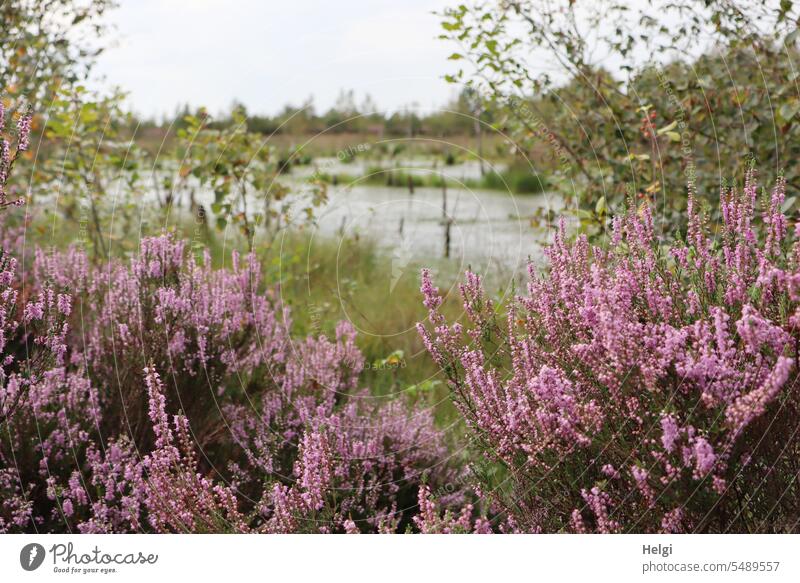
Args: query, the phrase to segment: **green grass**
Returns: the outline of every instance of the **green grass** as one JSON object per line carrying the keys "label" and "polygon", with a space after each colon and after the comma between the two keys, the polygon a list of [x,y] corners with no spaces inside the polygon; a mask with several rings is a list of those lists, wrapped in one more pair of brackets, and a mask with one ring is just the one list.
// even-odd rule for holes
{"label": "green grass", "polygon": [[[410,264],[393,270],[391,261],[372,242],[362,239],[313,239],[302,233],[288,233],[273,242],[271,248],[260,251],[269,281],[280,285],[281,295],[292,309],[296,333],[302,335],[323,333],[332,337],[337,321],[349,320],[358,330],[357,342],[368,365],[361,377],[362,384],[369,387],[373,395],[383,396],[403,396],[413,401],[424,399],[427,405],[434,407],[437,416],[443,423],[456,418],[438,369],[425,351],[415,327],[427,315],[419,290],[419,264]],[[459,302],[451,302],[452,317],[457,317],[460,310]],[[444,272],[442,283],[455,280],[454,274]]]}
{"label": "green grass", "polygon": [[471,189],[481,189],[505,191],[518,195],[529,194],[537,194],[543,192],[547,189],[547,182],[545,178],[534,174],[529,170],[514,167],[500,173],[492,171],[478,179],[469,178],[461,180],[452,179],[435,172],[410,172],[406,170],[374,167],[367,169],[363,176],[357,176],[345,173],[320,175],[320,179],[330,184],[341,184],[376,185],[402,188],[417,187],[433,187],[440,188],[446,183],[448,187],[453,188],[463,187]]}
{"label": "green grass", "polygon": [[515,194],[538,194],[544,192],[548,187],[547,181],[544,177],[532,173],[531,171],[516,167],[513,167],[502,173],[491,172],[486,174],[481,180],[481,188],[500,190],[509,190]]}

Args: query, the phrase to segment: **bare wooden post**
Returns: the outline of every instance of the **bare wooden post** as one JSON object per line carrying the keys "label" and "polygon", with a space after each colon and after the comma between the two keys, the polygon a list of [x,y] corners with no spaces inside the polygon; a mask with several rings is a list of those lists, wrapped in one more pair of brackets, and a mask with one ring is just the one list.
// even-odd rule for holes
{"label": "bare wooden post", "polygon": [[445,258],[450,258],[450,230],[452,221],[447,212],[447,190],[446,179],[443,177],[442,190],[442,218],[444,229],[444,254]]}
{"label": "bare wooden post", "polygon": [[447,181],[442,180],[442,219],[443,221],[447,220]]}
{"label": "bare wooden post", "polygon": [[452,221],[448,219],[445,224],[445,258],[450,258],[450,232]]}
{"label": "bare wooden post", "polygon": [[474,119],[474,125],[477,142],[478,156],[480,172],[481,177],[485,177],[484,159],[483,154],[483,150],[482,127],[479,118],[480,113],[476,112]]}

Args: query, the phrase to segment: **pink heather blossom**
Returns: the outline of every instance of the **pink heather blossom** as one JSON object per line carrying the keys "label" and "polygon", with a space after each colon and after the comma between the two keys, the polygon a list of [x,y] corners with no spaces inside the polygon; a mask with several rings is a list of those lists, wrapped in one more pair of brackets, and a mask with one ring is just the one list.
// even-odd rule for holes
{"label": "pink heather blossom", "polygon": [[17,131],[18,149],[21,151],[26,151],[29,147],[29,138],[31,129],[32,113],[30,112],[25,112],[19,119],[17,123]]}
{"label": "pink heather blossom", "polygon": [[58,309],[64,316],[69,316],[71,312],[71,299],[69,295],[65,294],[59,294],[57,301]]}
{"label": "pink heather blossom", "polygon": [[324,499],[331,481],[331,464],[329,447],[326,439],[321,433],[306,433],[300,444],[299,458],[295,468],[295,473],[298,477],[298,484],[302,491],[300,495],[305,504],[312,510],[320,510],[324,504]]}
{"label": "pink heather blossom", "polygon": [[638,466],[631,466],[631,473],[641,494],[648,502],[652,504],[654,500],[654,494],[653,490],[648,483],[649,473],[647,470]]}
{"label": "pink heather blossom", "polygon": [[609,511],[611,504],[610,496],[606,493],[601,491],[598,487],[593,487],[590,491],[584,490],[581,493],[586,505],[593,515],[598,532],[603,533],[612,533],[620,531],[620,524],[611,519]]}
{"label": "pink heather blossom", "polygon": [[430,275],[430,270],[426,269],[422,269],[422,282],[421,291],[423,295],[423,302],[426,308],[432,311],[438,308],[441,304],[441,298],[439,295],[439,290],[433,286]]}
{"label": "pink heather blossom", "polygon": [[714,467],[717,457],[712,447],[705,438],[699,437],[694,440],[693,452],[695,472],[695,476],[699,478],[708,474]]}
{"label": "pink heather blossom", "polygon": [[28,303],[25,307],[24,314],[24,320],[27,324],[35,320],[41,320],[44,315],[44,304],[43,300],[38,302],[32,302]]}
{"label": "pink heather blossom", "polygon": [[[548,265],[544,273],[531,264],[526,292],[500,307],[488,301],[479,277],[468,271],[459,290],[465,311],[457,337],[439,309],[444,300],[425,271],[422,286],[430,326],[418,326],[424,345],[446,376],[456,405],[481,452],[513,475],[510,492],[496,503],[527,531],[615,532],[624,529],[649,532],[678,532],[695,524],[710,531],[750,528],[732,492],[764,491],[766,480],[778,491],[793,487],[792,473],[775,467],[775,460],[800,447],[794,416],[797,348],[800,344],[800,230],[792,233],[782,212],[786,183],[781,177],[758,214],[758,185],[751,169],[742,189],[725,189],[720,196],[720,225],[712,234],[709,220],[699,214],[699,193],[689,187],[685,233],[660,234],[649,206],[631,207],[612,219],[608,245],[592,245],[584,234],[573,235],[562,220],[546,253]],[[753,443],[765,468],[774,468],[764,475],[753,469]],[[785,520],[794,521],[791,507],[784,504]]]}
{"label": "pink heather blossom", "polygon": [[661,417],[661,425],[662,433],[661,442],[663,447],[666,452],[671,453],[678,438],[678,427],[674,417],[671,415],[665,415]]}
{"label": "pink heather blossom", "polygon": [[606,476],[612,479],[619,479],[620,475],[619,471],[615,469],[613,465],[610,464],[606,464],[601,468],[601,472]]}
{"label": "pink heather blossom", "polygon": [[419,511],[413,520],[420,532],[426,534],[441,534],[466,533],[487,534],[492,532],[489,521],[482,517],[473,518],[474,507],[469,504],[463,507],[457,515],[448,509],[443,512],[439,505],[433,497],[430,488],[426,485],[422,485],[419,490],[418,501]]}
{"label": "pink heather blossom", "polygon": [[[31,127],[32,113],[28,111],[18,118],[17,126],[16,147],[12,156],[12,146],[8,139],[0,137],[0,212],[10,206],[22,206],[25,202],[24,198],[8,201],[7,185],[10,175],[12,167],[20,153],[26,151],[29,147],[29,139]],[[0,111],[0,133],[2,133],[5,123],[6,112],[4,106]]]}
{"label": "pink heather blossom", "polygon": [[792,359],[785,357],[779,357],[773,369],[758,388],[741,396],[728,406],[726,413],[728,420],[738,433],[754,419],[763,414],[767,406],[776,396],[786,383],[795,364]]}
{"label": "pink heather blossom", "polygon": [[587,529],[584,523],[583,518],[578,509],[574,509],[570,516],[570,525],[572,531],[578,534],[587,534]]}
{"label": "pink heather blossom", "polygon": [[677,508],[664,514],[661,525],[663,532],[674,534],[684,532],[682,521],[684,512],[682,508]]}

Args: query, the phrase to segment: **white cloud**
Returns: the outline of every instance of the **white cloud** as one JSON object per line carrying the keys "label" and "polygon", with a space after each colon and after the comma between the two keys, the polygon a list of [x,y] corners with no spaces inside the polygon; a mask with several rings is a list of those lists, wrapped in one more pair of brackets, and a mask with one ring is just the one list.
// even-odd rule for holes
{"label": "white cloud", "polygon": [[318,109],[330,107],[340,89],[355,89],[359,99],[369,92],[381,107],[392,109],[415,101],[424,106],[442,105],[454,91],[441,78],[453,66],[445,59],[452,48],[436,38],[440,31],[438,18],[431,13],[447,4],[445,0],[406,0],[403,4],[387,0],[336,2],[317,0],[284,2],[247,0],[125,0],[111,15],[119,41],[99,58],[98,73],[129,92],[133,109],[146,114],[171,113],[179,102],[207,106],[215,112],[239,98],[253,111],[273,113],[287,103],[299,104],[312,94]]}

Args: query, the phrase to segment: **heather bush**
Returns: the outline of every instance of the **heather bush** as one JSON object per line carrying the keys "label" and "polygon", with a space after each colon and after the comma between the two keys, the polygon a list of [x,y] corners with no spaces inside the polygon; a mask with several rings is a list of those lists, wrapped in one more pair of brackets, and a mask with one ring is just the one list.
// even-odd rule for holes
{"label": "heather bush", "polygon": [[20,206],[24,203],[24,199],[20,198],[13,200],[9,200],[8,183],[14,166],[22,153],[29,149],[32,118],[32,114],[30,110],[21,111],[17,112],[17,120],[12,132],[6,125],[6,120],[8,116],[5,106],[0,101],[0,211],[9,206]]}
{"label": "heather bush", "polygon": [[668,240],[658,234],[650,207],[630,204],[626,214],[615,218],[609,243],[592,247],[583,234],[571,241],[563,221],[548,252],[549,270],[541,275],[531,265],[527,293],[502,306],[488,299],[478,275],[468,272],[460,289],[467,322],[448,323],[440,312],[443,300],[425,270],[421,282],[431,328],[418,326],[429,351],[448,377],[453,399],[469,427],[476,450],[501,466],[494,479],[483,478],[482,491],[525,532],[781,532],[798,530],[798,428],[797,361],[800,342],[800,226],[792,232],[782,210],[786,185],[781,178],[770,193],[760,192],[753,171],[748,172],[743,189],[723,188],[719,201],[722,223],[714,226],[702,217],[696,192],[689,188],[687,233]]}
{"label": "heather bush", "polygon": [[[90,385],[81,376],[64,369],[69,328],[66,320],[71,312],[71,298],[45,280],[34,289],[21,284],[18,278],[18,261],[7,250],[7,246],[20,247],[23,241],[19,227],[9,226],[4,213],[0,220],[0,342],[0,426],[3,430],[3,441],[0,447],[0,533],[31,524],[33,502],[29,494],[36,489],[47,490],[51,468],[68,466],[72,449],[81,447],[86,438],[86,425],[93,416],[97,401]],[[17,120],[13,131],[6,127],[7,113],[0,102],[0,211],[25,204],[23,198],[10,199],[9,177],[19,156],[28,149],[32,115],[29,111],[17,112]],[[23,464],[28,470],[24,477],[14,469]],[[11,432],[11,422],[18,424]]]}
{"label": "heather bush", "polygon": [[[411,409],[404,401],[379,399],[357,385],[363,362],[351,324],[339,323],[334,337],[292,338],[290,311],[282,305],[277,290],[264,286],[256,257],[232,255],[229,268],[214,269],[207,253],[196,259],[171,235],[143,239],[136,256],[94,266],[82,250],[74,248],[62,253],[36,250],[35,265],[24,282],[32,295],[17,322],[14,264],[3,273],[3,338],[20,338],[1,347],[8,367],[27,342],[47,350],[50,360],[36,365],[37,374],[4,373],[2,383],[4,439],[0,445],[2,499],[0,525],[4,531],[161,532],[392,532],[411,528],[421,482],[437,487],[457,476],[449,463],[444,437],[427,411]],[[455,491],[446,504],[456,506],[463,496]]]}
{"label": "heather bush", "polygon": [[[64,254],[37,252],[36,278],[55,281],[77,293],[76,315],[82,322],[75,341],[93,381],[120,402],[121,407],[109,411],[110,416],[104,420],[108,431],[123,424],[137,443],[144,445],[145,435],[149,433],[148,402],[143,386],[142,369],[150,363],[168,377],[175,390],[169,399],[171,407],[182,409],[192,420],[201,436],[224,435],[218,410],[221,402],[241,397],[261,375],[283,375],[275,367],[285,363],[290,345],[288,312],[282,309],[271,291],[261,293],[259,264],[252,255],[242,260],[234,252],[230,269],[213,270],[208,253],[199,261],[185,252],[184,243],[167,235],[142,239],[138,254],[128,262],[113,261],[101,267],[92,267],[83,252],[73,249]],[[332,369],[328,374],[332,384],[334,373]],[[335,367],[341,363],[325,363]]]}

